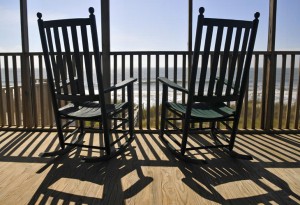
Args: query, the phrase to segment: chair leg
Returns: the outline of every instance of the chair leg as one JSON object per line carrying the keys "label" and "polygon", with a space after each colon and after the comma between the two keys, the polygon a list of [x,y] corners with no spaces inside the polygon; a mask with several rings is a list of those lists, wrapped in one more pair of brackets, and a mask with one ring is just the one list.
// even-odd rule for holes
{"label": "chair leg", "polygon": [[[161,115],[160,130],[160,137],[163,138],[165,126],[165,116],[166,116],[165,112],[166,112],[165,108],[163,108],[162,111]],[[164,106],[163,104],[162,107],[164,107]]]}
{"label": "chair leg", "polygon": [[129,124],[128,122],[129,130],[130,137],[133,137],[134,127],[134,116],[133,118],[134,113],[132,112],[134,112],[133,107],[133,90],[132,85],[129,85],[127,89],[128,93],[128,99],[129,103],[128,104],[128,116]]}
{"label": "chair leg", "polygon": [[58,116],[56,119],[57,131],[58,136],[59,140],[59,142],[61,149],[64,149],[65,147],[65,142],[63,134],[62,123],[60,118],[59,120]]}
{"label": "chair leg", "polygon": [[134,126],[133,122],[134,124],[133,119],[133,112],[132,114],[133,110],[134,109],[130,108],[128,110],[128,115],[129,125],[128,123],[129,129],[128,127],[129,130],[129,134],[131,138],[134,134]]}
{"label": "chair leg", "polygon": [[213,139],[216,144],[220,143],[219,142],[217,136],[218,132],[217,134],[218,131],[216,127],[216,122],[209,122],[211,123],[210,126],[210,135],[212,139]]}
{"label": "chair leg", "polygon": [[230,156],[237,159],[251,160],[254,158],[250,155],[240,154],[234,151],[233,151],[236,135],[237,134],[238,120],[235,120],[233,124],[232,131],[229,143],[229,148],[224,150],[230,155]]}
{"label": "chair leg", "polygon": [[[110,138],[110,134],[106,120],[107,119],[103,119],[102,123],[103,129],[104,140],[106,155],[110,155],[111,153]],[[98,136],[101,137],[101,135]]]}
{"label": "chair leg", "polygon": [[183,125],[184,127],[183,126],[182,140],[181,151],[181,155],[184,155],[186,150],[187,141],[190,129],[190,114],[188,114],[188,111],[185,117]]}
{"label": "chair leg", "polygon": [[160,137],[163,138],[165,126],[166,112],[167,112],[166,107],[167,97],[168,87],[164,85],[163,86],[163,91],[162,102],[161,115],[160,130]]}
{"label": "chair leg", "polygon": [[82,120],[80,120],[80,134],[83,134],[84,132],[84,121]]}

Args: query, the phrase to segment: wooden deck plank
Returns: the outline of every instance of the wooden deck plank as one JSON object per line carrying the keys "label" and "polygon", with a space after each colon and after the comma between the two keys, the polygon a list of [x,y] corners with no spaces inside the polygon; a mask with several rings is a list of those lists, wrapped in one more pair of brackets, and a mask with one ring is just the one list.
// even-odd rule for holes
{"label": "wooden deck plank", "polygon": [[[203,153],[208,160],[208,164],[198,165],[185,163],[174,158],[155,134],[137,134],[136,139],[124,154],[107,162],[90,164],[79,162],[82,156],[96,156],[98,152],[85,149],[75,149],[65,156],[56,159],[50,158],[45,159],[37,157],[39,153],[46,150],[54,150],[58,148],[58,141],[55,137],[56,133],[20,132],[0,132],[0,204],[97,204],[211,204],[296,204],[300,204],[300,135],[291,134],[271,135],[239,135],[236,146],[236,151],[252,154],[255,160],[251,161],[234,160],[220,151]],[[84,141],[88,144],[95,143],[101,143],[97,134],[92,134],[96,138],[91,139],[91,134],[87,134]]]}

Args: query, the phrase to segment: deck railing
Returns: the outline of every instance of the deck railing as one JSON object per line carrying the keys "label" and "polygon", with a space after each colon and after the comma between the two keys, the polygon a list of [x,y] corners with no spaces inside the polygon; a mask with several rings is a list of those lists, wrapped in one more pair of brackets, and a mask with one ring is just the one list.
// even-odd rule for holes
{"label": "deck railing", "polygon": [[[240,124],[240,129],[254,130],[264,130],[269,131],[270,129],[299,131],[300,87],[299,74],[300,76],[300,52],[286,51],[272,53],[264,52],[254,52],[251,67],[249,78],[249,86],[245,97],[241,121]],[[28,55],[28,68],[25,70],[21,65],[21,58],[25,57],[20,53],[0,53],[0,95],[1,99],[0,104],[0,129],[55,129],[55,125],[48,88],[42,53],[35,52]],[[165,52],[163,51],[149,51],[145,52],[111,52],[111,85],[129,77],[136,77],[138,80],[134,88],[135,103],[139,108],[138,116],[139,120],[136,129],[139,130],[157,130],[159,126],[161,86],[155,79],[159,76],[165,76],[176,82],[184,87],[188,88],[189,64],[189,53],[184,51]],[[170,100],[179,101],[186,101],[186,96],[180,93],[172,92]],[[112,101],[117,101],[118,97],[125,98],[125,90],[117,93],[112,93]],[[30,72],[29,85],[24,86],[24,70]],[[268,62],[272,56],[273,61],[271,72],[268,68]],[[32,102],[33,103],[29,104],[23,101],[29,95]],[[266,128],[265,124],[268,119],[271,123],[271,127]],[[267,101],[268,97],[274,95],[274,102]],[[270,114],[266,114],[268,109],[272,111],[270,120]],[[270,76],[275,79],[271,80]],[[30,119],[30,123],[26,122]]]}

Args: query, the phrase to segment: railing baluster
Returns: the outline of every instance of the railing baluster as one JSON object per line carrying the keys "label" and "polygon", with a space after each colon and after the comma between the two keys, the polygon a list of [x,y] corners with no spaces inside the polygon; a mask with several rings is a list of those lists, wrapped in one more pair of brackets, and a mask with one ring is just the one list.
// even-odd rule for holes
{"label": "railing baluster", "polygon": [[[246,89],[245,93],[244,102],[244,113],[243,128],[246,129],[247,129],[248,125],[247,127],[248,123],[248,106],[249,102],[248,98],[249,90],[249,80],[248,80]],[[249,79],[249,76],[248,77]]]}
{"label": "railing baluster", "polygon": [[150,129],[150,120],[151,118],[150,113],[151,115],[150,110],[150,106],[151,108],[150,102],[150,98],[151,94],[150,96],[151,88],[151,55],[149,54],[147,54],[147,124],[146,122],[147,126],[147,129]]}
{"label": "railing baluster", "polygon": [[17,56],[15,55],[13,55],[13,75],[14,93],[14,97],[15,113],[14,113],[16,121],[16,126],[19,127],[21,126],[21,121],[20,104],[20,95],[18,83],[17,70]]}
{"label": "railing baluster", "polygon": [[49,85],[47,82],[47,88],[48,86],[47,92],[48,90],[47,94],[48,104],[49,110],[48,108],[49,114],[49,120],[50,124],[49,124],[52,129],[54,126],[54,112],[52,104],[51,96],[48,85]]}
{"label": "railing baluster", "polygon": [[[125,80],[125,56],[123,53],[121,60],[121,66],[122,64],[121,70],[122,68],[121,73],[121,81]],[[122,88],[122,102],[125,102],[125,88]]]}
{"label": "railing baluster", "polygon": [[[155,121],[156,121],[155,125],[156,129],[159,129],[159,115],[160,117],[159,113],[160,109],[159,108],[159,97],[160,99],[159,90],[160,90],[159,87],[159,82],[156,80],[156,105],[155,103],[156,113],[156,117]],[[160,74],[160,70],[159,63],[160,63],[159,59],[159,55],[157,53],[156,55],[156,72],[155,79],[156,79],[161,75]]]}
{"label": "railing baluster", "polygon": [[[182,87],[185,88],[186,88],[186,75],[187,77],[186,72],[187,72],[186,65],[187,65],[186,62],[187,55],[183,54],[182,57],[183,61],[182,59]],[[182,103],[185,103],[186,94],[184,93],[182,93]]]}
{"label": "railing baluster", "polygon": [[4,101],[3,96],[4,98],[3,94],[2,79],[2,68],[1,59],[2,59],[3,62],[3,59],[1,57],[0,60],[0,81],[1,79],[0,88],[0,97],[2,100],[0,102],[0,122],[2,127],[5,126],[6,119],[4,111]]}
{"label": "railing baluster", "polygon": [[166,54],[165,57],[165,76],[167,79],[169,74],[168,73],[169,62],[168,61],[168,54]]}
{"label": "railing baluster", "polygon": [[[113,55],[113,84],[116,84],[117,82],[117,72],[118,74],[117,69],[117,55],[115,55],[117,54]],[[113,102],[116,103],[117,103],[117,91],[113,91],[113,99],[114,97]]]}
{"label": "railing baluster", "polygon": [[7,114],[7,123],[9,127],[12,126],[12,114],[11,103],[11,99],[9,80],[9,70],[8,61],[8,57],[6,54],[4,59],[5,73],[5,81],[6,89],[5,87],[6,93],[6,104],[7,110],[6,108]]}
{"label": "railing baluster", "polygon": [[257,54],[256,53],[255,58],[254,72],[253,87],[253,97],[252,102],[253,100],[252,105],[252,124],[251,128],[254,129],[256,128],[256,114],[257,98],[257,94],[258,78],[258,73],[259,59],[259,55]]}
{"label": "railing baluster", "polygon": [[[174,80],[173,80],[176,84],[177,82],[177,74],[178,76],[177,71],[178,73],[177,64],[177,56],[175,53],[174,58],[174,69],[173,74]],[[177,102],[177,92],[178,91],[174,90],[173,99],[174,102]]]}
{"label": "railing baluster", "polygon": [[298,79],[297,94],[297,100],[295,104],[296,104],[295,116],[294,121],[294,129],[298,129],[299,127],[299,118],[300,102],[300,61],[299,59],[298,75]]}
{"label": "railing baluster", "polygon": [[45,114],[44,109],[45,109],[44,102],[44,88],[43,90],[44,86],[43,77],[42,60],[42,56],[40,55],[38,55],[38,60],[39,64],[38,68],[39,72],[39,79],[40,89],[39,87],[40,95],[40,99],[38,99],[36,100],[40,102],[41,120],[41,124],[40,126],[44,127],[45,125],[45,116],[44,118]]}
{"label": "railing baluster", "polygon": [[285,128],[288,129],[290,129],[290,120],[291,114],[292,100],[293,88],[294,76],[295,60],[295,54],[292,54],[291,56],[290,79],[288,95],[287,111],[286,118],[286,124]]}
{"label": "railing baluster", "polygon": [[[123,53],[122,58],[122,72],[121,70],[122,74],[122,79],[121,79],[122,81],[125,80],[126,76],[125,75],[125,57],[126,57]],[[125,102],[125,88],[122,88],[122,102]],[[123,118],[125,118],[125,112],[123,112],[122,115]],[[125,125],[123,125],[122,127],[124,130],[125,126]]]}
{"label": "railing baluster", "polygon": [[34,116],[33,123],[33,124],[35,128],[38,127],[38,113],[36,99],[36,87],[35,82],[36,82],[35,78],[34,55],[30,55],[30,63],[31,79],[31,84],[32,100],[32,105],[31,105],[33,109],[32,108],[33,114],[33,118]]}
{"label": "railing baluster", "polygon": [[[116,84],[118,82],[117,77],[117,72],[118,74],[117,69],[118,64],[117,61],[118,55],[114,54],[116,55],[113,55],[113,84]],[[117,92],[115,89],[113,92],[113,103],[116,104],[117,102]],[[117,126],[117,122],[115,120],[114,125],[115,126]]]}
{"label": "railing baluster", "polygon": [[[165,54],[165,77],[168,78],[169,76],[169,74],[168,69],[169,65],[168,58],[169,60],[168,54]],[[168,127],[168,124],[165,126]]]}
{"label": "railing baluster", "polygon": [[[173,72],[173,80],[177,85],[177,74],[178,76],[177,71],[178,73],[177,64],[177,55],[175,54],[174,54],[173,58],[174,57]],[[177,91],[175,90],[173,90],[173,102],[177,102]],[[174,113],[173,115],[174,119],[176,116]],[[175,119],[173,122],[174,123],[176,123]]]}
{"label": "railing baluster", "polygon": [[267,81],[267,77],[266,70],[267,66],[268,54],[266,54],[264,55],[263,64],[263,70],[262,83],[262,87],[261,104],[261,123],[260,128],[263,129],[265,128],[265,121],[266,105],[266,93]]}
{"label": "railing baluster", "polygon": [[133,64],[134,66],[133,61],[133,54],[128,55],[130,56],[130,78],[134,77],[134,72],[133,71],[134,67]]}
{"label": "railing baluster", "polygon": [[140,53],[138,56],[138,83],[139,97],[138,102],[139,100],[139,107],[138,105],[139,113],[139,129],[142,129],[143,125],[142,127],[143,115],[142,98],[142,84],[143,86],[142,81],[142,56]]}
{"label": "railing baluster", "polygon": [[280,130],[282,127],[284,104],[284,97],[285,83],[286,67],[286,54],[283,54],[282,57],[282,62],[281,77],[280,88],[279,105],[278,127]]}

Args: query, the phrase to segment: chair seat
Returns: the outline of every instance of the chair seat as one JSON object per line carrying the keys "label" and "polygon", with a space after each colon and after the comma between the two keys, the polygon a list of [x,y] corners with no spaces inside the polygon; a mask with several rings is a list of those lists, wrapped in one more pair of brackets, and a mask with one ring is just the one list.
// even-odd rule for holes
{"label": "chair seat", "polygon": [[[66,117],[79,118],[77,119],[88,118],[99,118],[102,114],[101,110],[101,106],[96,102],[86,102],[82,103],[73,104],[75,103],[69,103],[59,109],[60,114]],[[122,102],[124,103],[114,104],[110,104],[106,105],[106,109],[107,113],[111,113],[119,110],[124,108],[128,103],[126,102]]]}
{"label": "chair seat", "polygon": [[[214,104],[200,103],[196,103],[195,105],[194,103],[191,113],[191,117],[194,118],[210,120],[215,119],[213,120],[220,119],[224,119],[232,116],[235,114],[235,110],[227,106],[223,103]],[[169,102],[168,103],[169,107],[174,110],[181,113],[185,114],[186,112],[186,105],[177,103]]]}

